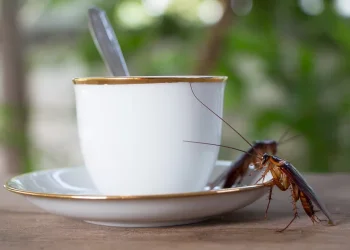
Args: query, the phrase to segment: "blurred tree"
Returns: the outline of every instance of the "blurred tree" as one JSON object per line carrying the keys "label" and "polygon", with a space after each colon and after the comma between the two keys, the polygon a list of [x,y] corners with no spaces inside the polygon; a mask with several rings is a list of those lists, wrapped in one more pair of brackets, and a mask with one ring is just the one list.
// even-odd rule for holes
{"label": "blurred tree", "polygon": [[[349,170],[346,164],[350,157],[347,153],[350,149],[349,136],[349,121],[350,93],[349,89],[350,43],[350,19],[340,14],[339,8],[334,8],[335,0],[302,1],[296,0],[285,1],[275,0],[198,0],[194,1],[180,0],[165,1],[127,0],[111,1],[97,0],[91,2],[107,12],[116,32],[131,74],[136,75],[210,74],[227,75],[229,79],[225,94],[225,118],[248,138],[257,139],[277,139],[285,129],[290,129],[290,135],[299,134],[303,136],[283,147],[280,153],[296,165],[299,169],[324,172],[338,170]],[[96,67],[105,68],[86,26],[74,50],[89,68],[89,75],[96,75]],[[230,130],[223,139],[226,144],[243,148],[248,146]],[[153,13],[149,12],[150,3],[166,4]],[[69,0],[51,0],[53,8],[59,4],[72,4]],[[222,158],[229,158],[238,152],[227,153],[222,151]]]}
{"label": "blurred tree", "polygon": [[18,19],[19,1],[15,0],[3,0],[1,5],[2,15],[2,21],[1,25],[2,31],[2,57],[4,64],[3,77],[4,101],[0,108],[2,123],[0,137],[0,141],[3,142],[5,162],[5,171],[15,173],[26,171],[31,168],[28,144],[27,125],[27,105],[24,60],[23,48],[24,49],[21,37],[21,30],[18,23]]}
{"label": "blurred tree", "polygon": [[[333,8],[333,1],[323,1],[323,10],[313,16],[301,7],[300,1],[263,0],[265,1],[254,1],[251,11],[245,16],[234,16],[234,23],[228,20],[233,17],[235,9],[230,9],[229,1],[222,1],[227,7],[223,19],[209,28],[196,23],[184,22],[182,18],[170,11],[166,12],[152,24],[140,29],[130,29],[123,27],[117,16],[114,23],[122,47],[128,62],[134,73],[155,75],[174,74],[189,74],[193,73],[229,75],[229,83],[226,90],[226,107],[238,111],[250,125],[249,136],[257,138],[265,134],[265,139],[272,135],[276,136],[276,125],[287,128],[302,135],[307,147],[299,164],[303,163],[305,170],[326,172],[335,169],[348,170],[347,167],[336,166],[346,164],[344,153],[350,148],[350,144],[343,139],[349,132],[347,127],[341,124],[349,122],[349,85],[350,47],[349,20],[339,15]],[[80,54],[85,58],[87,63],[96,63],[100,58],[88,34],[82,40]],[[114,7],[105,5],[108,1],[101,1],[100,7],[108,10],[110,16],[114,16],[115,10],[125,2],[120,0]],[[203,52],[202,46],[212,42],[209,51]],[[260,94],[252,98],[255,87],[262,90]],[[246,72],[243,64],[248,61],[251,66]],[[258,75],[257,79],[252,82],[250,74]],[[204,56],[198,60],[197,53]],[[345,160],[339,162],[339,157]],[[340,131],[345,127],[346,131]]]}

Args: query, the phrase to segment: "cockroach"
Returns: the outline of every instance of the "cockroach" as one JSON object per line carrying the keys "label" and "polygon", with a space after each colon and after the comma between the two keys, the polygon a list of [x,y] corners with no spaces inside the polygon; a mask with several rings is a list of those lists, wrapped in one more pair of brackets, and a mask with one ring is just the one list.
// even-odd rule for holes
{"label": "cockroach", "polygon": [[241,154],[239,158],[234,162],[233,162],[229,168],[212,182],[208,185],[210,189],[212,189],[217,186],[224,181],[222,188],[229,188],[235,185],[240,185],[243,179],[246,175],[251,164],[255,167],[258,160],[258,155],[252,154],[257,152],[261,155],[266,152],[270,152],[270,154],[275,155],[277,152],[277,146],[289,141],[297,136],[294,136],[284,141],[282,141],[287,133],[287,130],[281,137],[278,141],[272,140],[267,140],[257,141],[253,142],[253,146],[249,149],[248,148],[247,153]]}
{"label": "cockroach", "polygon": [[254,142],[253,146],[245,153],[241,154],[239,158],[234,162],[231,165],[228,169],[212,182],[208,185],[210,189],[214,188],[224,181],[222,188],[229,188],[235,185],[240,185],[243,179],[246,175],[249,169],[250,165],[254,165],[259,160],[257,155],[253,152],[259,152],[262,156],[262,153],[270,151],[274,155],[277,151],[277,141],[271,140],[265,140],[263,141],[258,141]]}
{"label": "cockroach", "polygon": [[[218,146],[233,149],[242,152],[253,157],[256,157],[258,161],[255,163],[259,166],[255,169],[260,172],[265,168],[257,183],[262,179],[262,185],[270,187],[268,204],[265,213],[265,218],[269,207],[271,199],[273,187],[276,186],[282,191],[291,190],[293,201],[292,200],[294,216],[285,228],[276,231],[278,232],[282,232],[288,228],[298,216],[297,206],[296,204],[299,199],[305,212],[313,223],[322,221],[315,214],[314,204],[319,208],[328,219],[328,224],[335,225],[335,223],[330,214],[323,203],[322,203],[313,190],[296,168],[290,163],[272,154],[264,153],[259,152],[256,148],[235,129],[200,100],[194,93],[191,83],[189,83],[194,97],[204,106],[237,133],[241,138],[249,144],[251,148],[250,152],[232,147],[211,143],[190,141],[186,140],[186,142]],[[269,172],[272,177],[272,181],[264,182],[265,177]]]}

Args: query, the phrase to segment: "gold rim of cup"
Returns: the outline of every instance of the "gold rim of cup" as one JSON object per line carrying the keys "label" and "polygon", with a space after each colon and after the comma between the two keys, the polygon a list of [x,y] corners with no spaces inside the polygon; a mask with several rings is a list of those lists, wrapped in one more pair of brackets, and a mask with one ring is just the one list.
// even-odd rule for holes
{"label": "gold rim of cup", "polygon": [[73,84],[97,85],[102,85],[109,84],[107,85],[126,84],[142,84],[165,83],[179,83],[183,82],[188,83],[188,82],[195,83],[221,83],[227,80],[228,76],[125,76],[121,77],[89,77],[73,78]]}

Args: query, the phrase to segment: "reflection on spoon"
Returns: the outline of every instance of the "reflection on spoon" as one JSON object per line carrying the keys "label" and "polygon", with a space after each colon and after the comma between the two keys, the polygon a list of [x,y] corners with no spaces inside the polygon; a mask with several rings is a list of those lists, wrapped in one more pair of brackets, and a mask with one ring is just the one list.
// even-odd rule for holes
{"label": "reflection on spoon", "polygon": [[129,76],[129,74],[127,66],[118,41],[113,29],[107,17],[105,12],[96,7],[91,7],[93,8],[89,8],[88,15],[89,13],[89,28],[95,44],[105,64],[113,76]]}

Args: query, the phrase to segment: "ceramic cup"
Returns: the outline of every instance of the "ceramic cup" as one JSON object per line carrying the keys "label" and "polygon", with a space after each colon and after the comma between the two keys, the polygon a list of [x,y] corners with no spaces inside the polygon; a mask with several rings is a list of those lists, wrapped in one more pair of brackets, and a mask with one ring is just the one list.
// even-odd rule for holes
{"label": "ceramic cup", "polygon": [[219,115],[222,116],[223,110],[224,91],[227,77],[196,76],[164,76],[158,77],[148,76],[141,77],[87,78],[77,78],[73,79],[76,101],[77,123],[81,149],[86,168],[97,189],[103,194],[110,195],[150,195],[202,191],[207,183],[218,156],[219,147],[185,142],[184,140],[207,142],[219,144],[221,141],[222,121],[201,104],[194,96],[190,87],[191,82],[194,91],[198,98]]}

